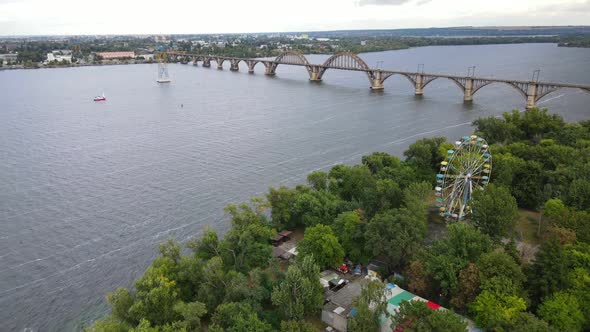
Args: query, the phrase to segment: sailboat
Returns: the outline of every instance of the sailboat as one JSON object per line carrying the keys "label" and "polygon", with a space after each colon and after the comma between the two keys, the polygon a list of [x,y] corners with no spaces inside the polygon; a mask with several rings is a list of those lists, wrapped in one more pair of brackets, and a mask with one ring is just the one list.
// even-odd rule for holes
{"label": "sailboat", "polygon": [[93,100],[96,101],[106,101],[106,98],[103,91],[102,96],[95,96]]}
{"label": "sailboat", "polygon": [[170,83],[171,81],[169,77],[167,65],[167,63],[162,60],[161,59],[158,63],[158,77],[157,82],[160,83]]}

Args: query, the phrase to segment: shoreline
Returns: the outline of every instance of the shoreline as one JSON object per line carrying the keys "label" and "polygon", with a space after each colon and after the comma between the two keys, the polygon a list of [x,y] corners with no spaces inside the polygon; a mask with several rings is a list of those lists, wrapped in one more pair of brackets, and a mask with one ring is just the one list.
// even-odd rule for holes
{"label": "shoreline", "polygon": [[[587,48],[583,47],[560,45],[559,43],[549,42],[544,42],[534,43],[526,42],[524,43],[504,43],[482,44],[466,44],[456,45],[452,44],[442,45],[424,45],[402,48],[389,48],[377,50],[369,50],[357,53],[356,54],[374,53],[390,51],[396,51],[435,46],[446,47],[471,46],[496,45],[530,44],[554,44],[558,47],[575,48]],[[74,64],[55,66],[38,65],[35,67],[24,67],[24,65],[18,65],[18,67],[6,67],[6,65],[0,67],[0,71],[26,69],[42,69],[67,68],[97,66],[131,65],[146,64],[157,64],[157,62],[147,62],[122,63],[103,63],[81,64]],[[336,53],[320,52],[322,53],[303,53],[306,55],[331,55]],[[208,55],[214,57],[218,56],[223,57],[233,57],[230,55]],[[198,54],[187,54],[187,56],[194,56]],[[267,57],[250,57],[253,58],[269,58]],[[168,62],[171,63],[182,63],[178,61],[176,62]]]}

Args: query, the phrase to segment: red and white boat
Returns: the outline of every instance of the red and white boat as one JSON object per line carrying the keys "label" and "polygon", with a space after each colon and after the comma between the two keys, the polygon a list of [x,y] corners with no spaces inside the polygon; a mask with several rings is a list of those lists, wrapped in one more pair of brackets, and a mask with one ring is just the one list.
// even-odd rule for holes
{"label": "red and white boat", "polygon": [[98,96],[94,97],[94,99],[92,100],[97,101],[106,101],[106,97],[104,95],[104,91],[102,95],[103,96]]}

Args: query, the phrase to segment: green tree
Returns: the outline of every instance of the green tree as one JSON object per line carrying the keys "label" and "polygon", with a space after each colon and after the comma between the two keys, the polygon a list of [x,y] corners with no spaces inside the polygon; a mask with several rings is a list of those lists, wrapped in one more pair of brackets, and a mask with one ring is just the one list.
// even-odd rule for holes
{"label": "green tree", "polygon": [[232,205],[228,205],[225,210],[231,217],[232,228],[227,232],[223,241],[221,244],[223,261],[226,266],[232,266],[236,271],[245,272],[257,267],[266,266],[271,257],[272,250],[269,240],[273,233],[263,213],[266,206],[258,199],[252,200],[253,206],[245,204],[238,206]]}
{"label": "green tree", "polygon": [[365,224],[362,221],[358,211],[356,212],[348,211],[350,212],[344,212],[338,215],[331,227],[336,235],[345,253],[355,262],[367,260],[365,252],[365,241],[363,232]]}
{"label": "green tree", "polygon": [[576,179],[572,181],[569,187],[569,190],[567,198],[568,205],[576,208],[580,210],[586,210],[590,209],[590,181],[587,179]]}
{"label": "green tree", "polygon": [[569,268],[565,252],[562,247],[556,239],[550,239],[541,245],[535,257],[535,259],[527,274],[528,291],[534,304],[538,304],[541,299],[565,288],[567,284],[567,279]]}
{"label": "green tree", "polygon": [[448,231],[444,238],[435,241],[425,257],[424,261],[428,273],[431,274],[440,287],[441,293],[445,297],[455,293],[458,285],[458,275],[462,269],[466,267],[469,262],[476,262],[482,254],[492,250],[492,242],[489,236],[483,234],[471,225],[463,223],[455,223],[447,226]]}
{"label": "green tree", "polygon": [[122,322],[111,315],[109,315],[103,319],[95,321],[90,327],[84,329],[84,332],[128,332],[131,327],[129,324]]}
{"label": "green tree", "polygon": [[481,255],[477,263],[477,266],[480,272],[481,282],[485,284],[490,279],[496,277],[504,277],[511,281],[516,289],[520,290],[526,278],[521,268],[510,255],[503,252],[495,251],[487,253]]}
{"label": "green tree", "polygon": [[419,301],[402,301],[400,305],[399,310],[392,318],[392,328],[399,328],[405,331],[425,332],[427,331],[448,332],[467,331],[467,325],[460,316],[456,315],[453,311],[447,310],[433,310],[427,306],[425,302]]}
{"label": "green tree", "polygon": [[112,316],[119,321],[131,324],[136,323],[136,322],[132,317],[129,311],[134,301],[132,296],[128,289],[124,288],[119,288],[113,293],[108,293],[106,297],[111,307]]}
{"label": "green tree", "polygon": [[513,228],[518,218],[518,207],[515,199],[506,188],[497,186],[491,184],[486,187],[484,191],[475,191],[473,197],[471,205],[473,210],[472,220],[474,224],[482,233],[486,234],[495,239],[499,239],[507,235]]}
{"label": "green tree", "polygon": [[300,320],[306,316],[320,312],[323,302],[323,288],[320,282],[319,266],[314,262],[313,257],[309,256],[294,265],[289,266],[284,278],[274,289],[271,296],[273,305],[277,306],[279,310],[286,319]]}
{"label": "green tree", "polygon": [[328,174],[324,172],[320,171],[314,171],[307,176],[307,180],[309,184],[313,189],[318,190],[318,191],[327,190],[328,186]]}
{"label": "green tree", "polygon": [[450,301],[452,307],[459,311],[463,312],[467,309],[467,305],[473,302],[479,293],[480,289],[480,271],[476,264],[470,262],[464,269],[460,271],[458,279],[458,287],[457,292]]}
{"label": "green tree", "polygon": [[163,325],[177,320],[178,316],[173,309],[174,304],[178,301],[178,289],[174,280],[171,280],[164,276],[163,270],[152,266],[148,268],[142,277],[135,282],[136,293],[134,303],[129,309],[130,315],[137,321],[144,319],[155,325]]}
{"label": "green tree", "polygon": [[374,280],[363,286],[360,296],[353,299],[352,303],[352,307],[356,309],[356,313],[349,318],[347,327],[351,332],[364,331],[378,331],[382,323],[382,317],[388,315],[387,310],[387,299],[385,295],[385,285],[380,281]]}
{"label": "green tree", "polygon": [[297,249],[299,257],[304,258],[309,256],[313,256],[319,266],[323,267],[336,267],[343,263],[344,255],[344,251],[333,231],[329,226],[318,224],[318,225],[310,227],[305,230],[304,237],[299,243]]}
{"label": "green tree", "polygon": [[508,329],[512,332],[558,332],[546,322],[538,318],[534,315],[530,313],[526,312],[520,312],[517,316],[513,325]]}
{"label": "green tree", "polygon": [[491,330],[513,325],[519,313],[526,309],[526,301],[516,295],[510,295],[503,293],[499,293],[489,290],[485,290],[479,294],[471,305],[471,309],[474,314],[475,320],[478,326]]}
{"label": "green tree", "polygon": [[491,116],[493,117],[479,118],[472,123],[477,127],[476,132],[479,135],[485,138],[489,144],[509,142],[513,140],[513,136],[516,129],[515,125],[507,122],[503,119]]}
{"label": "green tree", "polygon": [[201,327],[201,319],[207,312],[205,304],[198,302],[185,303],[183,302],[177,302],[174,306],[174,310],[183,318],[182,325],[188,331],[199,331]]}
{"label": "green tree", "polygon": [[292,320],[290,321],[282,321],[280,327],[280,331],[283,332],[317,332],[317,329],[312,325],[306,322],[302,321],[296,321]]}
{"label": "green tree", "polygon": [[567,209],[563,202],[559,199],[557,198],[556,198],[546,201],[543,207],[543,216],[548,218],[551,220],[557,220],[562,217],[566,213]]}
{"label": "green tree", "polygon": [[381,212],[374,216],[368,224],[365,234],[367,250],[372,253],[374,257],[383,257],[388,265],[389,269],[399,266],[404,265],[409,262],[420,247],[425,235],[426,229],[425,221],[415,217],[415,213],[405,208],[395,210],[390,210]]}
{"label": "green tree", "polygon": [[268,201],[271,206],[271,218],[273,226],[280,230],[285,228],[290,229],[295,227],[297,222],[293,217],[292,205],[294,204],[298,194],[297,190],[282,186],[278,189],[270,188],[266,196]]}
{"label": "green tree", "polygon": [[576,297],[564,292],[557,292],[550,297],[545,299],[539,307],[538,312],[539,316],[560,331],[581,331],[585,323],[586,319],[581,311]]}
{"label": "green tree", "polygon": [[211,319],[214,328],[221,329],[226,332],[268,332],[272,331],[272,327],[267,323],[261,320],[255,312],[251,309],[249,305],[242,303],[229,302],[221,304],[216,310]]}
{"label": "green tree", "polygon": [[452,144],[446,142],[445,137],[437,137],[433,138],[424,138],[410,145],[408,149],[404,152],[404,156],[406,156],[406,161],[414,165],[417,171],[419,179],[428,181],[433,179],[433,176],[437,171],[441,161],[443,161],[446,156],[446,151],[450,148],[452,148]]}

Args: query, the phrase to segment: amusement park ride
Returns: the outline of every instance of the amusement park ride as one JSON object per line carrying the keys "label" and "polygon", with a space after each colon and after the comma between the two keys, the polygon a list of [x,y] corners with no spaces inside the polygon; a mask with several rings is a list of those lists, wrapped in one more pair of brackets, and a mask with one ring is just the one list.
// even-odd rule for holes
{"label": "amusement park ride", "polygon": [[449,221],[459,221],[472,212],[469,204],[475,190],[483,190],[488,183],[490,178],[492,165],[492,159],[487,142],[482,138],[475,135],[461,137],[463,138],[459,141],[455,142],[454,148],[447,151],[447,157],[441,164],[440,171],[437,175],[437,185],[435,190],[437,204],[441,216],[445,217]]}
{"label": "amusement park ride", "polygon": [[168,72],[167,64],[168,56],[167,52],[169,44],[169,39],[164,36],[158,36],[155,38],[156,44],[156,57],[158,64],[158,76],[157,83],[170,83],[171,81]]}

